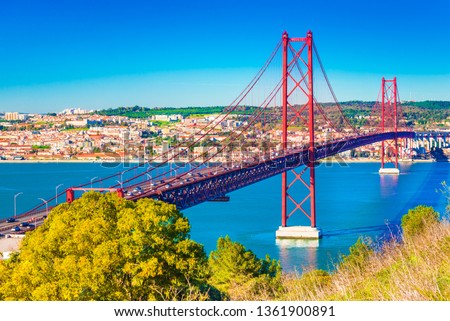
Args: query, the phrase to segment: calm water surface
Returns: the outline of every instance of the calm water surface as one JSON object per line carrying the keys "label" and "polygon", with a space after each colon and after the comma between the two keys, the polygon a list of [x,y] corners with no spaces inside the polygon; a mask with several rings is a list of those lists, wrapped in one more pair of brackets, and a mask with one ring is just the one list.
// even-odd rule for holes
{"label": "calm water surface", "polygon": [[[290,241],[276,242],[274,233],[280,224],[281,186],[281,177],[277,176],[234,192],[230,194],[231,200],[225,203],[207,202],[184,211],[191,224],[191,238],[203,244],[207,253],[215,249],[217,238],[228,235],[234,240],[242,243],[261,257],[267,255],[280,260],[285,271],[299,270],[311,266],[324,269],[332,269],[340,254],[347,254],[349,247],[361,236],[369,236],[375,239],[382,238],[392,230],[396,230],[401,217],[408,209],[420,204],[430,205],[436,208],[441,214],[445,213],[446,199],[439,191],[442,181],[449,181],[450,163],[401,163],[401,174],[397,176],[379,176],[379,163],[351,163],[345,166],[335,164],[331,166],[320,165],[316,170],[317,224],[323,231],[323,238],[318,241]],[[81,183],[89,182],[92,178],[105,176],[123,170],[123,165],[115,167],[105,167],[98,163],[0,163],[0,217],[12,216],[14,212],[14,195],[20,192],[24,193],[17,197],[17,213],[23,212],[38,204],[40,197],[47,199],[55,195],[55,187],[60,184],[65,184],[58,190]],[[308,224],[300,215],[295,215],[287,222],[291,225]],[[290,193],[298,193],[298,200],[307,191],[299,182]],[[140,169],[122,174],[124,179],[137,173]]]}

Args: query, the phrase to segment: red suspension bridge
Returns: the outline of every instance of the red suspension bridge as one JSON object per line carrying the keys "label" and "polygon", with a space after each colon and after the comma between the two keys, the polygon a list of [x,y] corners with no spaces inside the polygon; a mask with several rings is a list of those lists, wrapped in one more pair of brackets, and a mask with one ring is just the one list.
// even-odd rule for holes
{"label": "red suspension bridge", "polygon": [[[180,209],[185,209],[207,201],[218,199],[233,191],[258,182],[281,173],[281,226],[277,233],[277,237],[319,237],[320,233],[316,226],[315,167],[318,161],[358,147],[381,142],[381,173],[398,174],[398,156],[400,147],[410,146],[415,133],[405,127],[402,121],[396,78],[389,80],[383,78],[379,97],[365,126],[355,127],[345,115],[338,101],[326,74],[314,43],[312,32],[308,31],[305,37],[291,38],[285,32],[267,61],[239,96],[220,114],[216,116],[203,126],[199,126],[189,137],[178,140],[176,144],[156,157],[148,159],[148,168],[123,180],[124,173],[131,173],[143,164],[128,168],[124,171],[83,184],[65,190],[18,217],[43,217],[42,213],[47,213],[59,196],[65,195],[68,203],[76,199],[76,192],[89,190],[116,191],[122,197],[133,201],[144,197],[157,199],[174,204]],[[229,131],[227,138],[221,141],[212,141],[210,137],[220,129],[222,124],[233,115],[241,120],[239,125]],[[294,215],[303,215],[308,224],[307,228],[291,228],[287,222]],[[264,97],[258,105],[249,103],[257,89],[264,91]],[[182,157],[188,157],[190,161],[181,168],[176,162]],[[305,186],[304,193],[300,194],[292,187],[298,184]],[[202,153],[186,155],[195,148],[202,145]],[[321,90],[331,99],[327,102],[316,93]],[[282,68],[274,73],[269,68],[274,65]],[[93,184],[102,184],[106,188],[92,188]],[[0,231],[11,226],[3,223]],[[175,168],[166,169],[168,164],[175,164]],[[317,74],[312,68],[317,64],[319,68]]]}

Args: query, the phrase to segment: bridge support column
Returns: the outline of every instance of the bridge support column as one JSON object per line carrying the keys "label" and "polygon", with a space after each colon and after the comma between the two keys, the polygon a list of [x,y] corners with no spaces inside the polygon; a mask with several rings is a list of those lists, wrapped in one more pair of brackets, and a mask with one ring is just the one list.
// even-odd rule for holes
{"label": "bridge support column", "polygon": [[74,190],[71,188],[70,188],[66,190],[66,202],[68,203],[72,203],[74,199]]}
{"label": "bridge support column", "polygon": [[[316,226],[315,185],[315,152],[314,129],[314,108],[313,85],[313,43],[312,34],[309,30],[305,38],[289,38],[287,32],[283,32],[282,41],[283,46],[282,59],[282,138],[281,142],[283,151],[285,155],[288,149],[288,128],[298,120],[303,121],[303,125],[307,126],[309,130],[308,161],[308,165],[299,174],[293,169],[289,171],[290,176],[293,176],[293,180],[289,182],[288,171],[282,172],[282,185],[281,226],[276,232],[276,238],[309,238],[318,239],[321,235],[320,231]],[[310,222],[310,226],[287,226],[287,220],[298,211],[302,212]],[[308,195],[300,201],[295,199],[293,193],[289,193],[290,188],[298,181],[302,182],[304,186],[308,189]],[[308,100],[307,104],[299,108],[295,102],[289,101],[289,97],[293,94],[301,94],[302,92],[306,94]],[[300,61],[304,62],[307,72],[307,79],[302,75],[294,74],[295,68],[288,67],[300,63]],[[288,53],[289,49],[295,51],[290,43],[294,42],[302,42],[306,44],[293,54],[292,60],[288,60]],[[307,59],[297,59],[302,55],[304,48],[307,48]],[[309,181],[301,176],[309,169]],[[302,206],[309,203],[310,209],[308,213]],[[288,109],[296,115],[288,119]],[[306,117],[297,117],[304,112]],[[290,86],[288,91],[288,82],[292,82],[292,86]],[[301,87],[302,85],[308,88],[305,90]]]}
{"label": "bridge support column", "polygon": [[[381,148],[381,167],[378,174],[389,174],[398,175],[400,172],[398,166],[399,147],[397,133],[398,133],[397,96],[397,88],[396,77],[392,80],[386,80],[383,76],[382,81],[382,91],[381,114],[381,131],[384,132],[386,128],[393,129],[395,133],[395,137],[393,141],[389,142],[382,141]],[[385,163],[393,163],[394,167],[385,167]]]}

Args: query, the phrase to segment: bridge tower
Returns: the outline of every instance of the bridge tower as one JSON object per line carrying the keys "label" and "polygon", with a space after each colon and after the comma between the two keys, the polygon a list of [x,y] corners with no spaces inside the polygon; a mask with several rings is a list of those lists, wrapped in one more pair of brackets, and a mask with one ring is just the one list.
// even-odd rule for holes
{"label": "bridge tower", "polygon": [[[394,140],[381,141],[381,167],[379,171],[380,174],[392,174],[397,175],[399,174],[398,161],[399,151],[398,136],[398,95],[396,77],[391,80],[386,80],[383,76],[382,80],[381,93],[381,122],[380,126],[381,132],[394,132],[395,136]],[[394,167],[390,166],[386,167],[385,165],[391,163]]]}
{"label": "bridge tower", "polygon": [[[312,32],[308,31],[305,38],[289,38],[288,33],[284,32],[282,36],[282,127],[281,149],[285,154],[289,147],[288,135],[290,125],[300,125],[308,129],[309,142],[307,148],[308,165],[298,172],[294,169],[290,170],[290,176],[287,171],[282,173],[282,188],[281,225],[276,234],[276,238],[311,238],[316,239],[320,237],[320,230],[316,228],[315,183],[314,108],[313,81],[313,39]],[[310,222],[310,226],[287,226],[287,220],[297,212],[303,213]],[[293,186],[297,183],[301,183],[307,189],[307,195],[302,199],[295,199]],[[306,102],[298,103],[293,100],[302,96]],[[309,178],[304,179],[303,175],[309,171]],[[300,48],[296,49],[293,43],[300,43]],[[303,207],[308,207],[309,202],[309,211]]]}

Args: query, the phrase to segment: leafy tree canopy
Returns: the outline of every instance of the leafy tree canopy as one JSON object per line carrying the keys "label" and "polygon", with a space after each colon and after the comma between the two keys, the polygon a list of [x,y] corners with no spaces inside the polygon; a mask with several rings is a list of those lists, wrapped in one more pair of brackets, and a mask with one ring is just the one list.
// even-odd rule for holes
{"label": "leafy tree canopy", "polygon": [[217,249],[211,252],[209,259],[209,266],[211,270],[211,276],[209,283],[221,291],[229,294],[233,294],[233,288],[238,288],[253,283],[257,288],[261,288],[263,283],[272,281],[280,276],[281,270],[279,262],[275,260],[271,260],[267,255],[265,259],[258,259],[252,251],[248,250],[241,244],[233,241],[228,236],[218,239],[217,244]]}
{"label": "leafy tree canopy", "polygon": [[402,217],[401,221],[401,225],[403,232],[405,236],[411,236],[422,232],[426,227],[435,222],[439,221],[439,214],[430,206],[421,205],[409,210],[407,214]]}
{"label": "leafy tree canopy", "polygon": [[196,300],[202,295],[200,288],[204,285],[206,260],[203,246],[189,239],[190,226],[187,219],[172,205],[148,199],[142,199],[136,202],[124,200],[113,194],[102,194],[90,192],[71,204],[64,203],[53,209],[45,223],[25,238],[19,252],[10,259],[0,264],[0,299],[11,300],[146,300],[181,299],[192,298],[193,293],[197,294]]}

